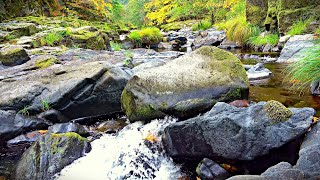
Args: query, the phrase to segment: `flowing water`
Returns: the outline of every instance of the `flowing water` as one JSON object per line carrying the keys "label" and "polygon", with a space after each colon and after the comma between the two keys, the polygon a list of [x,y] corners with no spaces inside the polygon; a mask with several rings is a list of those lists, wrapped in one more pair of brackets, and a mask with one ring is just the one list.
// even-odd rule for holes
{"label": "flowing water", "polygon": [[173,118],[168,117],[161,120],[155,120],[145,125],[140,122],[136,122],[127,126],[118,133],[113,135],[111,134],[106,134],[91,143],[92,149],[87,155],[77,160],[73,163],[65,168],[57,175],[56,180],[71,180],[75,179],[80,180],[86,180],[90,179],[99,180],[105,180],[110,179],[114,180],[119,179],[156,179],[160,180],[177,179],[182,176],[179,166],[174,164],[172,160],[164,154],[161,142],[161,133],[165,127],[177,120]]}

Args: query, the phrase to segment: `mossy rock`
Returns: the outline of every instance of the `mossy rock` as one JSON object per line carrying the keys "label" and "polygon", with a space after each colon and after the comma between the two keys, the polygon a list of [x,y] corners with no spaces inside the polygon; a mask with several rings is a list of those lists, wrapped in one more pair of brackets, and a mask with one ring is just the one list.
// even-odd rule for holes
{"label": "mossy rock", "polygon": [[22,47],[18,46],[5,46],[7,47],[3,47],[0,51],[0,61],[3,65],[8,66],[13,66],[25,63],[26,62],[29,60],[30,60],[30,58],[27,53]]}
{"label": "mossy rock", "polygon": [[172,61],[162,66],[139,72],[129,81],[122,94],[121,98],[123,110],[131,121],[144,120],[144,121],[163,117],[166,115],[172,115],[184,118],[196,115],[209,109],[218,101],[232,101],[236,99],[246,99],[248,95],[248,79],[245,71],[239,59],[231,53],[215,47],[203,47],[195,51]]}
{"label": "mossy rock", "polygon": [[264,109],[268,117],[275,121],[277,123],[285,121],[289,119],[293,114],[291,111],[282,104],[279,102],[274,100],[270,100],[272,101],[268,101],[264,106]]}
{"label": "mossy rock", "polygon": [[84,153],[90,150],[90,146],[87,141],[87,139],[82,137],[78,134],[73,132],[68,132],[61,134],[48,134],[39,138],[29,149],[25,151],[17,165],[14,179],[20,180],[29,179],[52,179],[54,175],[62,170],[66,166],[70,164],[75,160],[79,158],[84,155]]}
{"label": "mossy rock", "polygon": [[163,30],[168,32],[169,31],[177,31],[183,28],[190,27],[192,27],[193,24],[197,23],[197,20],[185,20],[187,21],[182,21],[174,22],[162,25],[160,28],[163,29]]}
{"label": "mossy rock", "polygon": [[59,64],[61,63],[56,57],[52,56],[45,56],[44,58],[36,60],[35,63],[35,67],[38,69],[42,69],[46,68],[55,64]]}

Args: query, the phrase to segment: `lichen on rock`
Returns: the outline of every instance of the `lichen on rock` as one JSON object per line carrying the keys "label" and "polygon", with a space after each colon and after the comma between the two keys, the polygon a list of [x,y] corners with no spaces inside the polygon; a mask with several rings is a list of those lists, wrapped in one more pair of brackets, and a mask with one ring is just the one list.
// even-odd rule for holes
{"label": "lichen on rock", "polygon": [[268,101],[264,106],[264,109],[269,118],[270,118],[276,122],[276,123],[285,121],[289,119],[292,115],[293,114],[292,111],[291,111],[282,104],[279,102],[274,100],[270,100],[272,101]]}

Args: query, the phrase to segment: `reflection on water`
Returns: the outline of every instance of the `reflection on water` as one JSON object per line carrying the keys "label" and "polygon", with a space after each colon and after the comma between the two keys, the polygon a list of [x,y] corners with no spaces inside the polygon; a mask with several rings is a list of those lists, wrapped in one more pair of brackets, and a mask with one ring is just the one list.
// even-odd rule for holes
{"label": "reflection on water", "polygon": [[[249,99],[256,102],[263,101],[276,100],[282,103],[288,107],[294,107],[298,108],[305,107],[312,107],[317,111],[316,116],[320,116],[320,97],[316,96],[312,96],[308,90],[302,92],[298,91],[293,91],[290,86],[283,83],[283,78],[284,80],[285,75],[283,71],[287,66],[287,64],[269,63],[264,66],[273,72],[273,77],[265,80],[258,81],[254,81],[250,82],[250,92]],[[252,64],[252,60],[243,60],[243,64]]]}

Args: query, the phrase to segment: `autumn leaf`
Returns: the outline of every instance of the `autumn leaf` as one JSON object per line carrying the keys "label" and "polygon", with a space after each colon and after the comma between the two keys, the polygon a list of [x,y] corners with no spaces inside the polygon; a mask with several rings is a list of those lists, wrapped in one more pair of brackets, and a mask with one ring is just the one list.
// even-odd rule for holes
{"label": "autumn leaf", "polygon": [[153,143],[158,141],[158,139],[154,134],[149,132],[148,135],[143,139],[145,140]]}

